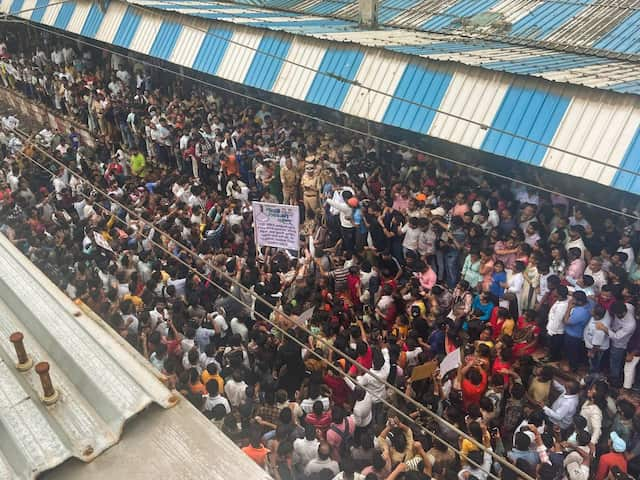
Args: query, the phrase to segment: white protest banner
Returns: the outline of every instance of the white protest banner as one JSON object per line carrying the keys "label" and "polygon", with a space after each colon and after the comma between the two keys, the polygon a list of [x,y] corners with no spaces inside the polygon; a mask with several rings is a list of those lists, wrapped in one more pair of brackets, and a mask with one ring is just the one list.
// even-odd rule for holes
{"label": "white protest banner", "polygon": [[444,358],[440,364],[440,375],[442,379],[446,374],[452,370],[457,369],[461,364],[461,352],[460,348],[458,348],[451,352]]}
{"label": "white protest banner", "polygon": [[299,206],[294,206],[268,203],[258,202],[252,202],[256,246],[259,248],[263,246],[267,246],[284,249],[298,251],[299,247]]}
{"label": "white protest banner", "polygon": [[96,242],[97,245],[102,248],[111,252],[113,252],[113,251],[109,244],[106,240],[101,233],[97,232],[94,231],[94,238]]}

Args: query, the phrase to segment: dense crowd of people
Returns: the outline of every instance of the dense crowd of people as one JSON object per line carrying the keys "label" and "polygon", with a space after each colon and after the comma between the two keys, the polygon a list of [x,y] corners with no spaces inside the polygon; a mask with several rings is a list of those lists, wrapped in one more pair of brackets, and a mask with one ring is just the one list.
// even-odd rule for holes
{"label": "dense crowd of people", "polygon": [[[0,43],[0,78],[3,85],[75,121],[95,137],[95,146],[84,145],[77,131],[42,131],[28,141],[12,129],[20,124],[14,116],[1,119],[0,230],[71,297],[87,304],[144,355],[172,388],[177,389],[276,479],[475,479],[523,477],[491,455],[496,453],[533,479],[622,480],[640,476],[640,420],[634,395],[640,351],[638,321],[640,222],[572,204],[562,195],[550,195],[438,162],[423,155],[331,130],[313,121],[181,83],[157,78],[143,64],[131,64],[116,55],[44,39],[21,51],[10,39]],[[299,205],[302,220],[299,252],[255,247],[252,216],[253,201]],[[444,422],[416,407],[391,386],[438,415]],[[460,360],[445,372],[436,366],[456,356]],[[411,417],[411,421],[386,406],[386,401]],[[48,168],[47,172],[30,161],[31,157]]]}

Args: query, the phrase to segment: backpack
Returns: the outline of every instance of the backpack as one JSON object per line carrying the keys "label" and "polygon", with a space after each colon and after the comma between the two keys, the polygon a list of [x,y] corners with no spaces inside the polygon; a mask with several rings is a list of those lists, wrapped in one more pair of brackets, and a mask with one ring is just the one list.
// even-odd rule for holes
{"label": "backpack", "polygon": [[339,435],[341,439],[341,442],[339,446],[338,451],[340,455],[340,458],[344,459],[348,455],[350,451],[350,447],[352,443],[352,432],[350,432],[350,427],[348,417],[344,421],[345,427],[344,431],[340,430],[335,425],[331,425],[328,429]]}

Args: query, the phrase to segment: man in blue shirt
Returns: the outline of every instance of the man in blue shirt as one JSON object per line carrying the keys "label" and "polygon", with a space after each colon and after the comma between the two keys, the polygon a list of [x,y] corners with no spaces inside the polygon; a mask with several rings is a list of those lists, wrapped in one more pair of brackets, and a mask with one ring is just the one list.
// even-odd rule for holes
{"label": "man in blue shirt", "polygon": [[565,325],[564,347],[569,365],[574,368],[583,363],[584,357],[583,333],[585,328],[591,317],[591,313],[593,306],[593,301],[589,300],[583,291],[575,291],[572,298],[569,301],[569,306],[565,314],[563,321]]}

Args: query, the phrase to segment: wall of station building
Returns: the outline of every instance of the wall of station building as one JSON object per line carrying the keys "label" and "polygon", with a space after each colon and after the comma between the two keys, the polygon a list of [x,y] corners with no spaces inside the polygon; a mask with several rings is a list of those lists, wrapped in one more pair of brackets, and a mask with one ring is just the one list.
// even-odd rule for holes
{"label": "wall of station building", "polygon": [[572,175],[629,192],[640,193],[640,176],[619,170],[640,171],[640,101],[636,95],[617,93],[465,66],[451,62],[441,62],[348,43],[339,43],[164,12],[160,14],[118,1],[111,1],[105,13],[96,4],[83,0],[62,4],[47,0],[1,0],[0,8],[13,14],[40,4],[42,8],[22,14],[23,18],[162,60],[232,82],[323,107],[364,119],[414,132],[529,164]]}

